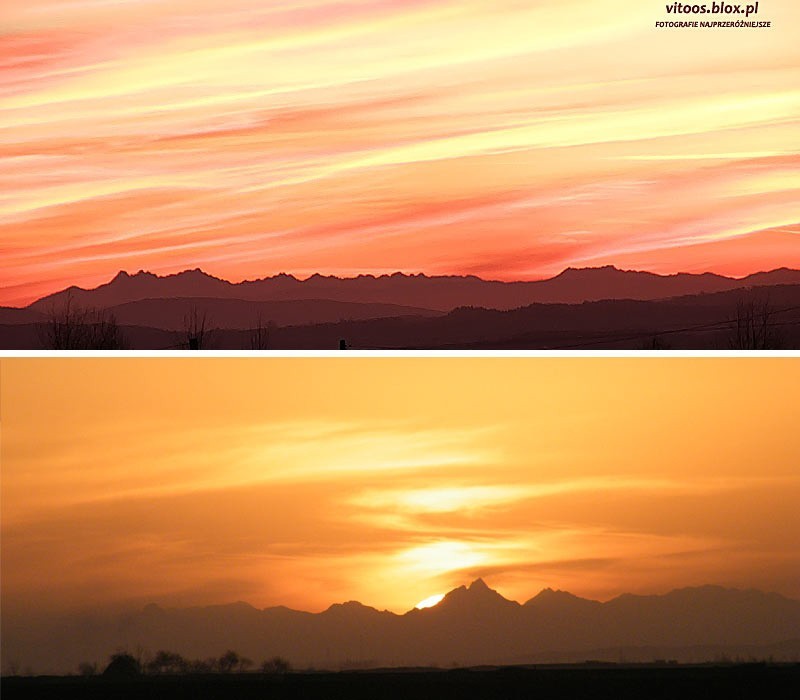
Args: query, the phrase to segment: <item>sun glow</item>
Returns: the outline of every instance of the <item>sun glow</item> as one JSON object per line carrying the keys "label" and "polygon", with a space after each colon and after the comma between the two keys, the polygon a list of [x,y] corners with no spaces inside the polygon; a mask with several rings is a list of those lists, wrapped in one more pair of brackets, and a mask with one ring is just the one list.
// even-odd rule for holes
{"label": "sun glow", "polygon": [[445,594],[436,594],[426,598],[418,603],[415,607],[416,609],[420,609],[432,607],[436,605],[444,598]]}
{"label": "sun glow", "polygon": [[402,569],[408,569],[425,575],[440,575],[447,572],[467,569],[488,563],[490,557],[487,546],[481,547],[472,542],[443,540],[410,548],[400,552],[397,558]]}
{"label": "sun glow", "polygon": [[[793,359],[652,358],[539,358],[497,358],[360,358],[354,362],[331,358],[278,358],[264,367],[254,358],[209,358],[188,362],[167,358],[2,358],[2,587],[4,612],[43,608],[62,610],[149,602],[179,607],[245,601],[260,608],[283,604],[298,610],[321,610],[348,599],[401,613],[426,604],[431,596],[484,576],[506,597],[521,601],[548,586],[603,600],[631,589],[653,591],[714,582],[776,589],[798,597],[797,546],[800,516],[791,504],[800,497],[793,398],[800,390],[800,373]],[[343,413],[342,396],[358,396]]]}

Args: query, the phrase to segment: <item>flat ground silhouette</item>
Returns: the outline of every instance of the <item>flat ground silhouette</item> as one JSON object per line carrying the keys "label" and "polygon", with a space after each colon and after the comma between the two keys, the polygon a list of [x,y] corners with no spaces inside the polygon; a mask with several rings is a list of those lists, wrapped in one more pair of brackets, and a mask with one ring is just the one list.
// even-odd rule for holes
{"label": "flat ground silhouette", "polygon": [[101,677],[87,678],[71,677],[3,678],[3,698],[37,698],[67,700],[74,698],[258,698],[347,698],[407,698],[439,700],[443,698],[594,698],[598,699],[647,698],[794,698],[800,679],[800,664],[773,665],[753,663],[727,666],[631,665],[597,665],[534,667],[512,667],[440,670],[396,670],[328,673],[302,672],[283,675],[243,674],[168,676],[146,676],[133,680],[112,680]]}

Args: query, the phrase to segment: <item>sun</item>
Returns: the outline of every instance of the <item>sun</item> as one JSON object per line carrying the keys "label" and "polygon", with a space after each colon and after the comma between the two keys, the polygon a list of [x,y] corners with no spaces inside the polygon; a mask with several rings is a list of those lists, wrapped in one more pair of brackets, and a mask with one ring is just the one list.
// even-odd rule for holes
{"label": "sun", "polygon": [[421,601],[415,605],[415,609],[420,609],[432,607],[439,603],[444,597],[444,594],[435,594]]}

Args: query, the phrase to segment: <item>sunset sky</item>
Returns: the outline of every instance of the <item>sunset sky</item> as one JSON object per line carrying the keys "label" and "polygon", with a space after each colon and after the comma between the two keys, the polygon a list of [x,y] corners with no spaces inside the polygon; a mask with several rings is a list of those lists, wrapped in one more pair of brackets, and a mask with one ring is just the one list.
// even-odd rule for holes
{"label": "sunset sky", "polygon": [[800,185],[800,5],[794,0],[763,0],[757,19],[772,21],[770,29],[657,29],[654,22],[667,19],[664,0],[176,0],[27,0],[3,4],[0,38],[0,304],[19,305],[74,283],[89,287],[110,280],[119,269],[165,273],[197,267],[233,281],[278,273],[344,275],[391,272],[468,273],[499,279],[530,279],[555,275],[565,267],[607,264],[659,272],[712,271],[735,275],[800,264],[798,192]]}
{"label": "sunset sky", "polygon": [[548,586],[603,600],[623,592],[662,593],[674,587],[710,583],[775,591],[800,599],[800,483],[796,399],[800,392],[800,365],[792,358],[374,358],[351,358],[43,359],[2,359],[2,602],[4,615],[155,603],[170,606],[246,601],[259,607],[281,604],[314,612],[350,599],[399,612],[480,576],[506,596],[523,601]]}

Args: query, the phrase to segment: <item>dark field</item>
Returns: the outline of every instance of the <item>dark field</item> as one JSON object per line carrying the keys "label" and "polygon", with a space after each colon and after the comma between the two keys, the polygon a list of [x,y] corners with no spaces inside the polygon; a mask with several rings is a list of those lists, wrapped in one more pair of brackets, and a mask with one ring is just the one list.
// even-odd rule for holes
{"label": "dark field", "polygon": [[746,664],[730,666],[566,666],[558,667],[400,671],[341,672],[337,673],[293,673],[282,676],[267,676],[257,674],[151,677],[129,680],[68,677],[6,678],[2,680],[3,700],[17,698],[201,698],[340,698],[344,700],[354,698],[535,698],[543,700],[551,698],[635,698],[639,700],[650,698],[795,698],[800,684],[800,664],[775,665]]}

